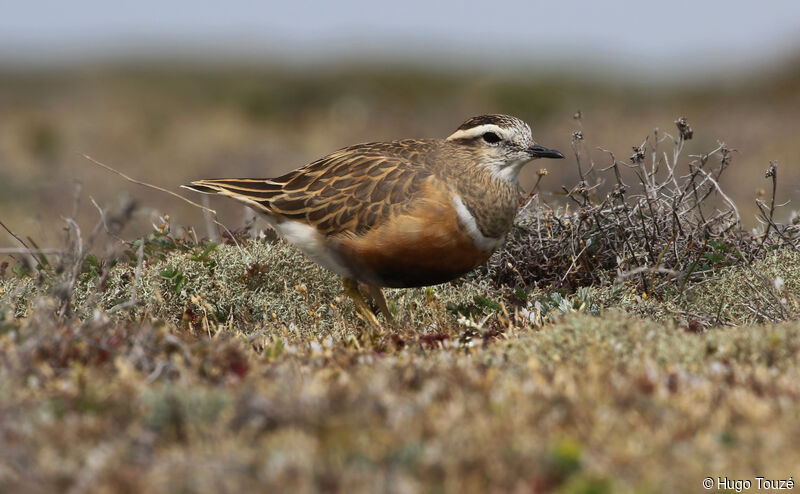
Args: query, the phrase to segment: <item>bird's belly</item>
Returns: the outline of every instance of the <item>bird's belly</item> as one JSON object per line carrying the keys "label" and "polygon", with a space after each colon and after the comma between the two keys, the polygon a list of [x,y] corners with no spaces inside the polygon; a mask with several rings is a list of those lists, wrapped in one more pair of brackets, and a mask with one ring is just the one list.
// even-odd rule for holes
{"label": "bird's belly", "polygon": [[425,286],[443,283],[454,279],[472,270],[487,260],[501,239],[489,246],[484,243],[479,244],[459,222],[457,215],[451,204],[431,200],[410,214],[399,216],[362,236],[349,236],[336,239],[334,243],[340,258],[358,280],[373,285],[400,288]]}
{"label": "bird's belly", "polygon": [[361,255],[358,263],[350,266],[353,273],[363,282],[387,287],[404,288],[434,285],[450,281],[474,269],[486,261],[491,255],[491,251],[479,251],[471,244],[457,242],[446,248],[429,244],[423,239],[418,242],[396,245],[381,251],[366,252]]}

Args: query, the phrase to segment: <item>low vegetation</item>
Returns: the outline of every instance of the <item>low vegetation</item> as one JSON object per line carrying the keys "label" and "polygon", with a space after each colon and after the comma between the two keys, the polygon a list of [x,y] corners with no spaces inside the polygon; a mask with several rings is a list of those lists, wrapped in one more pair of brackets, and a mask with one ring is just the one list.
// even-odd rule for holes
{"label": "low vegetation", "polygon": [[[387,291],[398,324],[371,332],[342,293],[339,280],[275,237],[225,229],[218,241],[200,238],[163,218],[150,234],[129,243],[119,238],[134,206],[98,210],[101,218],[87,235],[68,218],[64,250],[50,251],[20,237],[20,250],[0,268],[0,492],[233,492],[270,489],[295,492],[420,491],[609,493],[701,491],[704,477],[789,479],[800,462],[800,321],[800,223],[777,223],[775,192],[758,199],[762,227],[745,232],[737,208],[720,187],[720,178],[732,164],[732,152],[722,144],[707,154],[682,158],[683,145],[694,134],[685,119],[678,119],[676,136],[654,133],[624,161],[609,153],[607,164],[587,160],[581,132],[572,135],[581,182],[564,190],[564,203],[548,204],[534,191],[522,201],[520,215],[504,248],[483,268],[458,281],[424,289]],[[777,185],[777,167],[772,164],[766,177]]]}

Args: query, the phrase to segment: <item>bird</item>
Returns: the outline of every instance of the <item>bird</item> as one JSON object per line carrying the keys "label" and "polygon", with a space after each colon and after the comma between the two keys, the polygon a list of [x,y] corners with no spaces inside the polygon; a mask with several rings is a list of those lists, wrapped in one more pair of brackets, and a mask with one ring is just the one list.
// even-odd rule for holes
{"label": "bird", "polygon": [[529,124],[518,118],[500,113],[470,117],[445,139],[408,139],[358,144],[341,149],[276,178],[225,178],[196,180],[182,187],[201,193],[223,195],[241,202],[259,212],[281,237],[298,248],[311,260],[342,277],[344,290],[370,325],[381,326],[359,288],[363,288],[387,321],[394,321],[382,291],[383,287],[406,288],[436,285],[456,279],[483,264],[501,244],[511,228],[518,209],[520,193],[518,178],[523,165],[540,158],[564,159],[562,152],[535,143]]}

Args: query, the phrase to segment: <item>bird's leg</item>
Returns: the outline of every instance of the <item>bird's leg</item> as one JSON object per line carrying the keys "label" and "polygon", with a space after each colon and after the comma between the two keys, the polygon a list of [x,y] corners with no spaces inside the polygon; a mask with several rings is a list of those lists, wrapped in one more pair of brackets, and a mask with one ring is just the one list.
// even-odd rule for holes
{"label": "bird's leg", "polygon": [[362,295],[358,288],[358,282],[351,278],[343,278],[343,284],[345,292],[354,302],[357,309],[367,321],[371,325],[376,329],[380,330],[381,326],[376,317]]}
{"label": "bird's leg", "polygon": [[369,285],[364,284],[369,295],[374,301],[385,318],[390,324],[394,324],[394,320],[393,316],[390,311],[388,305],[380,287]]}

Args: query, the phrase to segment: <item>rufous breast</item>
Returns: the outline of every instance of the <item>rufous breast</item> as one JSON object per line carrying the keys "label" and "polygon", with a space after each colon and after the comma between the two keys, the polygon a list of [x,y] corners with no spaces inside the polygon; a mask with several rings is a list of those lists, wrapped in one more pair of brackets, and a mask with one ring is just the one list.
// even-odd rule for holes
{"label": "rufous breast", "polygon": [[483,239],[477,242],[458,210],[458,199],[450,189],[432,177],[423,187],[411,208],[406,211],[389,217],[381,224],[360,236],[345,234],[329,238],[329,246],[335,250],[344,263],[360,281],[373,285],[400,288],[425,286],[443,283],[454,279],[472,270],[486,261],[502,239]]}

